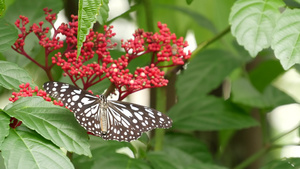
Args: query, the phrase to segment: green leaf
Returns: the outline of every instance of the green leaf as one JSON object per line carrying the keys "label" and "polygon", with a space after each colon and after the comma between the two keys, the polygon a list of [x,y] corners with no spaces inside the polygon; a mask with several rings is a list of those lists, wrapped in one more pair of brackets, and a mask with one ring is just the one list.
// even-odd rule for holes
{"label": "green leaf", "polygon": [[261,168],[262,169],[291,169],[300,168],[300,158],[283,158],[285,159],[274,160],[268,163],[268,164]]}
{"label": "green leaf", "polygon": [[108,7],[109,0],[102,0],[102,6],[100,8],[100,15],[97,16],[97,21],[102,25],[104,25],[106,22],[109,15],[109,5]]}
{"label": "green leaf", "polygon": [[245,105],[253,107],[264,108],[274,108],[278,106],[286,104],[295,103],[295,101],[289,96],[283,92],[276,88],[271,85],[269,85],[265,88],[263,92],[261,93],[253,87],[251,83],[247,80],[243,78],[242,78],[235,80],[232,84],[232,99],[235,103],[239,103]]}
{"label": "green leaf", "polygon": [[103,2],[101,1],[103,0],[79,0],[78,19],[78,24],[77,43],[77,56],[81,55],[80,54],[80,51],[84,41],[85,41],[86,37],[86,36],[89,32],[89,30],[94,26],[92,25],[96,22],[97,16],[99,13],[99,11]]}
{"label": "green leaf", "polygon": [[5,138],[6,137],[8,136],[9,132],[10,117],[8,117],[1,109],[0,111],[0,132],[1,130],[0,135],[0,148],[1,146],[1,145]]}
{"label": "green leaf", "polygon": [[100,138],[99,137],[91,136],[91,140],[90,141],[92,148],[92,158],[89,158],[85,156],[79,156],[75,155],[74,158],[74,164],[77,169],[88,169],[86,168],[94,169],[98,169],[100,165],[102,167],[100,168],[104,168],[111,169],[109,168],[120,169],[126,168],[141,169],[146,169],[150,168],[146,162],[142,160],[133,158],[131,158],[128,156],[123,154],[117,153],[118,150],[125,147],[132,148],[131,144],[127,142],[107,141]]}
{"label": "green leaf", "polygon": [[23,84],[30,83],[32,87],[36,86],[33,81],[32,79],[27,72],[27,71],[15,64],[10,62],[4,61],[0,61],[0,85],[7,89],[18,89],[20,84],[25,83]]}
{"label": "green leaf", "polygon": [[299,29],[300,23],[300,11],[299,9],[289,10],[291,9],[286,9],[286,10],[281,16],[278,21],[274,31],[273,34],[272,48],[274,51],[276,58],[278,58],[284,69],[288,69],[292,66],[297,63],[300,63],[300,49],[299,47],[300,43],[300,39],[298,38],[300,35]]}
{"label": "green leaf", "polygon": [[74,152],[78,154],[83,154],[89,156],[91,156],[86,132],[77,122],[74,117],[73,112],[72,114],[68,109],[56,106],[49,102],[47,102],[40,97],[32,97],[20,98],[15,102],[6,106],[4,110],[7,114],[20,120],[29,128],[35,130],[46,139],[50,140],[54,143],[60,147],[63,147],[69,151]]}
{"label": "green leaf", "polygon": [[255,126],[259,124],[248,114],[243,112],[242,110],[238,109],[221,99],[210,96],[205,97],[203,96],[193,96],[183,101],[179,102],[169,110],[168,114],[173,121],[173,129],[188,130],[195,130],[208,131],[215,130],[238,129],[245,128]]}
{"label": "green leaf", "polygon": [[94,93],[92,94],[99,94],[97,95],[103,94],[104,91],[108,88],[111,83],[109,79],[105,78],[107,79],[105,79],[99,83],[98,83],[94,85],[87,89],[90,90]]}
{"label": "green leaf", "polygon": [[3,19],[0,19],[0,37],[1,41],[0,42],[0,52],[4,51],[11,47],[15,41],[16,41],[18,37],[18,33],[16,28],[12,25],[7,22]]}
{"label": "green leaf", "polygon": [[202,162],[199,164],[192,164],[185,168],[186,169],[228,169],[227,167],[219,166],[214,164],[206,163],[202,163]]}
{"label": "green leaf", "polygon": [[194,1],[192,0],[186,0],[186,3],[189,5]]}
{"label": "green leaf", "polygon": [[173,159],[167,154],[163,152],[149,152],[147,155],[147,159],[151,164],[154,167],[152,168],[165,169],[183,169],[183,166],[180,165],[180,161],[183,159],[181,159],[178,161]]}
{"label": "green leaf", "polygon": [[11,169],[9,168],[18,169],[39,169],[37,168],[73,169],[74,167],[70,161],[63,153],[59,148],[53,145],[50,141],[46,140],[38,135],[38,134],[31,131],[22,130],[18,129],[18,130],[11,129],[9,136],[5,140],[1,148],[2,154],[6,168]]}
{"label": "green leaf", "polygon": [[203,15],[202,14],[195,11],[193,11],[190,9],[177,6],[173,5],[166,5],[162,6],[165,7],[167,9],[171,9],[179,11],[187,15],[193,19],[198,25],[209,30],[214,33],[217,34],[218,31],[217,30],[213,23],[207,18]]}
{"label": "green leaf", "polygon": [[168,147],[170,146],[179,149],[184,152],[192,156],[201,161],[209,162],[213,162],[212,157],[205,143],[201,141],[201,140],[189,135],[178,133],[174,133],[170,134],[167,134],[164,139],[164,142],[167,143],[165,146]]}
{"label": "green leaf", "polygon": [[236,37],[239,44],[245,47],[245,49],[249,52],[252,57],[255,57],[262,49],[267,48],[271,45],[272,33],[276,25],[276,21],[280,15],[279,7],[285,6],[281,0],[240,0],[236,1],[231,10],[229,21],[231,25],[231,30],[232,34]]}
{"label": "green leaf", "polygon": [[276,60],[269,60],[261,63],[252,70],[250,71],[249,76],[251,82],[255,88],[261,92],[276,78],[283,73],[284,73],[284,71],[282,67],[278,61]]}
{"label": "green leaf", "polygon": [[179,99],[185,100],[193,95],[195,96],[204,95],[208,93],[212,90],[219,86],[223,81],[225,77],[229,75],[234,69],[240,65],[239,59],[234,57],[229,53],[225,51],[217,50],[208,50],[199,54],[188,64],[187,69],[183,73],[179,75],[176,85],[178,95]]}
{"label": "green leaf", "polygon": [[151,164],[153,168],[172,169],[226,169],[223,167],[217,166],[213,164],[208,163],[204,163],[200,161],[198,159],[183,151],[174,147],[166,147],[163,152],[149,152],[147,155],[147,159]]}

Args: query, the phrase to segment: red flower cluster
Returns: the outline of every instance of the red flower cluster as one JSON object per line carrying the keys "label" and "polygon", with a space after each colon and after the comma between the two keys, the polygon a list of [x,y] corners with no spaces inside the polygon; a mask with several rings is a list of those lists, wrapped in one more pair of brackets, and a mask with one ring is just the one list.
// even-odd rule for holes
{"label": "red flower cluster", "polygon": [[[121,47],[125,50],[125,54],[117,59],[113,59],[110,54],[109,50],[115,47],[116,43],[111,43],[111,38],[116,34],[112,32],[112,26],[108,27],[105,25],[103,33],[94,32],[92,29],[88,34],[81,50],[81,54],[78,58],[76,53],[78,18],[77,16],[72,16],[72,21],[67,24],[63,24],[56,30],[53,23],[56,18],[55,14],[50,14],[51,10],[45,9],[46,19],[54,29],[54,34],[52,39],[48,38],[47,35],[49,28],[43,28],[43,21],[38,24],[33,24],[27,32],[25,26],[30,21],[25,17],[20,15],[20,20],[16,20],[16,25],[20,30],[19,38],[16,42],[13,47],[16,51],[30,59],[40,67],[45,70],[50,80],[53,80],[51,73],[51,68],[55,65],[60,66],[63,70],[65,76],[69,76],[74,85],[79,81],[83,84],[83,88],[87,89],[91,86],[96,84],[107,78],[114,84],[120,95],[119,100],[123,99],[131,93],[147,88],[152,88],[166,86],[168,82],[164,77],[164,72],[158,68],[169,67],[179,65],[183,65],[185,60],[190,58],[191,52],[186,53],[183,49],[189,45],[185,42],[182,37],[177,39],[176,35],[171,33],[166,24],[158,23],[159,32],[155,33],[149,32],[139,29],[133,34],[134,38],[127,41],[121,41]],[[45,65],[39,63],[29,56],[24,50],[24,41],[27,35],[32,32],[39,38],[39,44],[45,48]],[[151,58],[149,58],[150,62],[148,66],[138,67],[134,70],[130,71],[127,67],[134,58],[149,56],[149,53]],[[65,51],[56,53],[52,59],[52,63],[48,63],[48,57],[50,53],[62,47],[64,42],[59,39],[58,34],[63,34],[66,38],[66,42],[67,46]]]}
{"label": "red flower cluster", "polygon": [[[49,102],[51,102],[52,101],[50,97],[49,96],[48,97],[46,92],[40,89],[40,91],[36,85],[34,89],[31,88],[29,83],[25,83],[27,84],[23,84],[19,85],[20,90],[18,93],[14,92],[13,91],[11,98],[10,96],[9,101],[14,102],[18,100],[20,96],[21,97],[31,97],[35,95],[38,96],[43,97],[43,99]],[[13,117],[10,120],[10,127],[15,128],[21,125],[22,123],[22,122]],[[63,107],[63,105],[61,101],[57,101],[55,100],[54,99],[53,104],[56,105]]]}
{"label": "red flower cluster", "polygon": [[[48,96],[46,92],[41,89],[39,90],[37,86],[36,85],[34,89],[31,88],[29,83],[25,83],[27,84],[23,84],[19,85],[20,90],[19,91],[18,93],[14,92],[13,91],[12,95],[9,99],[9,101],[14,102],[18,100],[20,96],[21,97],[27,97],[38,96],[43,97],[43,99],[49,102],[51,102],[52,101],[50,97]],[[58,101],[54,100],[53,103],[54,105],[58,105],[62,107],[64,105],[60,102],[62,101]]]}

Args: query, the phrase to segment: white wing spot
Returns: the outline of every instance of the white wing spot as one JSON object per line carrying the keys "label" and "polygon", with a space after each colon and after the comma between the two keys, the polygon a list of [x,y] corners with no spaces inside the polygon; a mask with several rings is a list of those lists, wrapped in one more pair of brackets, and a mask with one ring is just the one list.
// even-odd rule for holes
{"label": "white wing spot", "polygon": [[77,101],[79,99],[79,95],[76,95],[72,97],[73,102],[74,101]]}
{"label": "white wing spot", "polygon": [[143,118],[139,113],[135,112],[134,111],[134,115],[140,120],[143,120]]}
{"label": "white wing spot", "polygon": [[128,110],[126,109],[122,109],[122,113],[126,116],[128,117],[132,117],[132,113]]}
{"label": "white wing spot", "polygon": [[133,104],[130,104],[131,109],[136,111],[140,109],[139,108],[134,106]]}
{"label": "white wing spot", "polygon": [[85,97],[81,99],[81,102],[85,105],[89,104],[94,102],[94,100],[89,100],[91,99]]}
{"label": "white wing spot", "polygon": [[77,89],[79,90],[75,90],[73,91],[77,94],[81,94],[81,91],[83,90]]}
{"label": "white wing spot", "polygon": [[135,119],[132,120],[133,123],[137,123],[138,121]]}
{"label": "white wing spot", "polygon": [[126,108],[126,106],[122,104],[120,104],[116,102],[112,102],[114,101],[110,102],[121,107]]}

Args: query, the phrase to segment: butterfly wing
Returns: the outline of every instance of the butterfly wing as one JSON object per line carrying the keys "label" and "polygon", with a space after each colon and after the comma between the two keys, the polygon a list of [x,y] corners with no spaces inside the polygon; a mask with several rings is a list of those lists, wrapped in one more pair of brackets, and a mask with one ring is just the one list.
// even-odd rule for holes
{"label": "butterfly wing", "polygon": [[66,84],[67,83],[55,82],[46,82],[43,86],[47,94],[51,95],[50,96],[59,100],[68,108],[74,113],[74,115],[81,126],[85,128],[88,131],[94,134],[94,135],[101,136],[102,134],[101,130],[99,112],[98,114],[100,107],[99,102],[99,98],[86,91],[72,85]]}
{"label": "butterfly wing", "polygon": [[114,101],[108,101],[107,119],[109,124],[108,129],[109,127],[107,134],[102,136],[104,139],[109,140],[125,141],[129,142],[135,140],[139,138],[143,132],[146,132],[156,128],[170,128],[172,125],[172,121],[169,117],[158,111],[154,109],[144,106],[136,104],[126,102]]}

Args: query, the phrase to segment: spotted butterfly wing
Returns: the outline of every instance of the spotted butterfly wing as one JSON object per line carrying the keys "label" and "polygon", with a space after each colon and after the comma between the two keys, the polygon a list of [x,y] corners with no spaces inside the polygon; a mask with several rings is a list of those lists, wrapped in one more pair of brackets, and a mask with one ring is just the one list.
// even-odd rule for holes
{"label": "spotted butterfly wing", "polygon": [[154,109],[140,105],[126,102],[116,101],[107,101],[105,96],[101,95],[98,97],[84,90],[68,84],[59,82],[46,82],[43,86],[47,93],[51,96],[59,100],[74,113],[75,116],[80,125],[90,132],[97,136],[99,136],[106,140],[110,140],[125,141],[129,142],[138,139],[142,133],[157,128],[170,128],[172,125],[172,121],[169,117]]}

